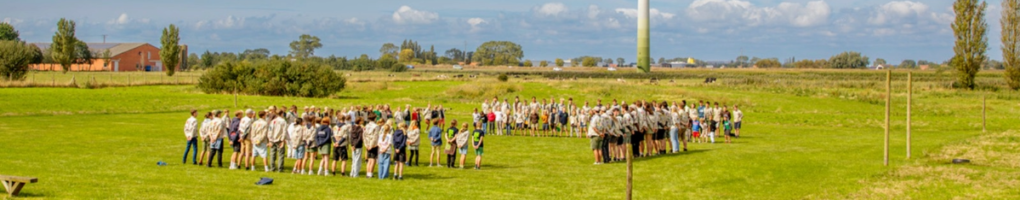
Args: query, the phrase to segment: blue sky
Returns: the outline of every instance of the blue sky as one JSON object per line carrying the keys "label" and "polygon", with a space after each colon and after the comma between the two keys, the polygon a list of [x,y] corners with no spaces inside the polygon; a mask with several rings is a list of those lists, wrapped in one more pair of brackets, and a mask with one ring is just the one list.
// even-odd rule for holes
{"label": "blue sky", "polygon": [[[266,48],[275,54],[287,54],[288,44],[302,34],[311,34],[322,38],[323,47],[315,52],[321,56],[335,55],[353,57],[364,53],[377,58],[380,45],[386,42],[399,43],[405,39],[414,39],[426,48],[432,44],[440,54],[449,48],[473,49],[483,42],[493,40],[513,41],[523,46],[526,59],[545,60],[583,56],[622,57],[632,63],[636,54],[636,0],[525,0],[505,1],[483,0],[451,0],[305,1],[231,0],[211,1],[189,0],[170,1],[74,0],[33,0],[29,1],[7,1],[0,9],[0,20],[13,24],[20,31],[22,40],[33,42],[50,42],[58,18],[64,17],[77,21],[77,37],[88,42],[101,42],[105,34],[108,42],[147,42],[158,46],[161,29],[172,23],[181,27],[182,43],[189,44],[191,52],[216,51],[240,52],[246,49]],[[952,57],[953,37],[949,27],[953,17],[950,0],[928,1],[854,0],[688,0],[675,1],[652,0],[652,56],[672,58],[681,56],[713,61],[729,61],[742,54],[750,56],[807,59],[822,59],[843,51],[859,51],[872,58],[883,58],[894,64],[904,59],[943,61]],[[1000,0],[988,1],[989,57],[1001,60],[999,34]]]}

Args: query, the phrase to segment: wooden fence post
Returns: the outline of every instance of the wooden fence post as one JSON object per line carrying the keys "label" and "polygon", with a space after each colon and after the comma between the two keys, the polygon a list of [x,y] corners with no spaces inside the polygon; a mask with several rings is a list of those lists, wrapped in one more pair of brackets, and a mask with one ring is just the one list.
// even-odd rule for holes
{"label": "wooden fence post", "polygon": [[906,140],[906,156],[908,159],[911,158],[911,123],[912,93],[912,72],[908,72],[908,86],[907,110],[906,131],[907,135]]}
{"label": "wooden fence post", "polygon": [[889,162],[889,148],[890,122],[890,118],[891,96],[891,70],[887,70],[887,82],[886,86],[887,91],[885,111],[885,126],[884,149],[884,166],[888,166]]}
{"label": "wooden fence post", "polygon": [[633,165],[632,160],[633,152],[631,152],[632,148],[631,144],[627,144],[626,147],[627,170],[626,193],[626,199],[628,200],[632,199],[633,173]]}

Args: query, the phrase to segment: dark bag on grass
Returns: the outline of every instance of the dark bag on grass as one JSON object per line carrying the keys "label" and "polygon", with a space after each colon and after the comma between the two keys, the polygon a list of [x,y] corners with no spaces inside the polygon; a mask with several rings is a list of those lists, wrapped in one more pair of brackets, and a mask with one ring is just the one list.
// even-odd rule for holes
{"label": "dark bag on grass", "polygon": [[257,183],[256,181],[256,185],[268,185],[273,183],[273,179],[264,177],[262,177]]}

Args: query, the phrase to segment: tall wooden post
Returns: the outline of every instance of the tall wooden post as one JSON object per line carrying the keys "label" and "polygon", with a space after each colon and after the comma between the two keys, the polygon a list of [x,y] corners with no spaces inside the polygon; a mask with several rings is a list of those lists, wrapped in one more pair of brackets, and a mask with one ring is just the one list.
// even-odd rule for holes
{"label": "tall wooden post", "polygon": [[889,162],[889,152],[890,118],[891,96],[891,70],[887,70],[887,82],[886,86],[887,91],[885,111],[885,126],[884,149],[884,166],[888,166]]}
{"label": "tall wooden post", "polygon": [[632,199],[632,186],[633,171],[632,160],[633,152],[631,152],[632,148],[631,144],[627,144],[626,147],[627,170],[627,176],[626,195],[626,199],[628,200]]}
{"label": "tall wooden post", "polygon": [[906,140],[906,156],[908,159],[911,158],[911,123],[912,91],[912,72],[908,72],[908,88],[907,109],[906,132],[907,135]]}

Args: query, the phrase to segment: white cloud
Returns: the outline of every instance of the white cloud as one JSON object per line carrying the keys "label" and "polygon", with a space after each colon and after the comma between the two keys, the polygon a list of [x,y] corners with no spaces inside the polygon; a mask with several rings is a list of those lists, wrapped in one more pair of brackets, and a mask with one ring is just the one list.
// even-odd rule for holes
{"label": "white cloud", "polygon": [[216,28],[238,28],[244,26],[245,22],[245,18],[239,17],[235,17],[231,15],[225,19],[217,20],[213,22],[213,26]]}
{"label": "white cloud", "polygon": [[[870,24],[881,25],[889,23],[899,23],[904,20],[911,19],[916,19],[920,17],[924,17],[928,12],[929,7],[923,3],[910,1],[893,1],[880,6],[876,11],[874,16],[869,17],[868,22]],[[932,12],[931,16],[937,20],[936,15]]]}
{"label": "white cloud", "polygon": [[481,30],[479,26],[480,25],[485,23],[489,23],[487,21],[481,18],[471,18],[467,20],[467,23],[471,25],[471,29],[470,32],[477,32]]}
{"label": "white cloud", "polygon": [[557,16],[568,11],[567,7],[562,3],[554,2],[552,3],[547,3],[535,9],[535,10],[539,15],[548,16]]}
{"label": "white cloud", "polygon": [[831,7],[824,1],[813,1],[802,4],[798,3],[784,2],[774,7],[758,7],[747,1],[739,0],[696,0],[689,5],[687,9],[687,16],[693,20],[698,21],[738,23],[753,26],[769,24],[775,24],[790,25],[800,27],[814,26],[824,24],[827,22],[832,11]]}
{"label": "white cloud", "polygon": [[132,22],[147,23],[149,22],[149,19],[145,18],[139,19],[132,19],[125,13],[121,13],[118,17],[107,22],[107,24],[114,25],[125,25]]}
{"label": "white cloud", "polygon": [[596,19],[601,12],[600,8],[596,5],[590,5],[588,11],[588,15],[587,15],[589,19]]}
{"label": "white cloud", "polygon": [[15,18],[14,18],[7,17],[3,19],[2,22],[5,23],[13,25],[17,25],[23,22],[23,20]]}
{"label": "white cloud", "polygon": [[434,12],[430,12],[426,11],[416,10],[408,6],[404,5],[392,14],[392,18],[394,22],[401,24],[407,23],[416,24],[426,24],[431,23],[439,19],[439,15]]}
{"label": "white cloud", "polygon": [[[657,9],[653,8],[652,7],[649,11],[649,17],[653,19],[657,18],[666,19],[672,19],[675,15],[676,14],[666,12],[662,12]],[[637,9],[629,8],[617,8],[615,11],[629,18],[637,18],[638,13]]]}

